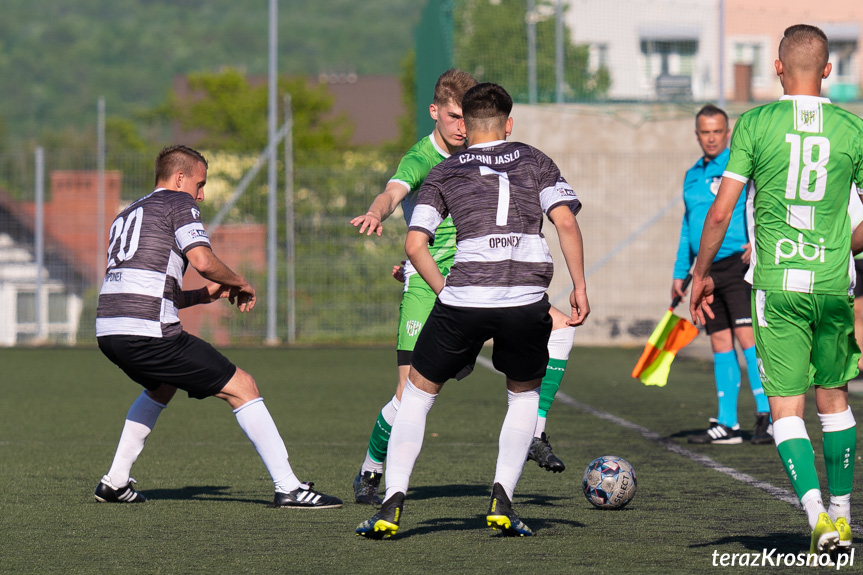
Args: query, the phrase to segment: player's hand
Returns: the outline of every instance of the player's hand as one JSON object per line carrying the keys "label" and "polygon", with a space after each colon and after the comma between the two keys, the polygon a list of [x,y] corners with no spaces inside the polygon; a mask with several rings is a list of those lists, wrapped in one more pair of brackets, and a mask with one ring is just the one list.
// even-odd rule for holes
{"label": "player's hand", "polygon": [[741,246],[744,250],[741,256],[741,260],[744,265],[750,265],[751,257],[752,250],[751,243],[746,243]]}
{"label": "player's hand", "polygon": [[379,217],[375,213],[369,212],[364,215],[353,218],[350,223],[355,227],[359,226],[359,234],[365,233],[370,236],[374,232],[379,237],[381,236],[383,229],[382,223]]}
{"label": "player's hand", "polygon": [[569,326],[576,326],[583,325],[590,312],[590,308],[585,288],[580,289],[573,289],[570,295],[570,303],[572,310],[571,319],[567,320],[566,324]]}
{"label": "player's hand", "polygon": [[247,283],[240,287],[232,287],[230,291],[229,300],[231,304],[236,304],[236,305],[240,312],[247,312],[252,310],[256,302],[256,294],[255,289],[249,284]]}
{"label": "player's hand", "polygon": [[400,265],[394,265],[392,272],[392,277],[398,281],[403,283],[405,281],[404,268],[406,261],[402,259]]}
{"label": "player's hand", "polygon": [[231,286],[228,286],[214,282],[210,282],[202,288],[201,294],[200,303],[205,304],[211,303],[220,299],[229,297],[231,292]]}
{"label": "player's hand", "polygon": [[677,297],[684,298],[686,294],[686,290],[683,288],[684,280],[680,279],[673,279],[673,283],[671,291],[671,299],[673,300]]}
{"label": "player's hand", "polygon": [[710,306],[714,300],[713,294],[714,288],[714,283],[712,277],[708,276],[704,279],[693,275],[692,286],[692,291],[690,299],[690,311],[692,320],[694,324],[706,325],[706,318],[713,319],[715,316]]}

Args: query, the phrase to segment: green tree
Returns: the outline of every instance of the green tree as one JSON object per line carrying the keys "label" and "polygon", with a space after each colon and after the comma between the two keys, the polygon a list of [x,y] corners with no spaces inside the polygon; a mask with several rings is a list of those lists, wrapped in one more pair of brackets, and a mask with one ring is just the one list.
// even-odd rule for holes
{"label": "green tree", "polygon": [[[159,109],[169,118],[178,122],[184,131],[198,135],[195,145],[203,148],[237,152],[259,152],[267,146],[268,89],[266,83],[253,86],[242,72],[236,69],[227,69],[217,73],[195,73],[187,76],[190,92],[186,95],[171,94],[168,103]],[[311,86],[305,78],[280,78],[278,89],[278,124],[284,122],[283,96],[290,93],[293,118],[293,141],[300,160],[303,152],[322,152],[347,148],[353,128],[344,114],[332,115],[333,98],[325,85]]]}
{"label": "green tree", "polygon": [[[480,81],[491,81],[503,85],[516,101],[528,102],[527,32],[525,17],[527,10],[527,0],[462,0],[454,14],[454,59],[456,66],[470,72]],[[598,99],[604,97],[610,84],[608,73],[604,68],[592,73],[588,67],[588,47],[565,41],[564,46],[564,96],[567,101]],[[540,15],[536,28],[537,93],[539,102],[551,102],[555,100],[555,24],[553,3],[548,0],[535,0],[535,13]],[[571,38],[571,31],[565,25],[564,38]]]}
{"label": "green tree", "polygon": [[384,152],[403,154],[417,142],[416,125],[414,114],[416,106],[416,89],[415,74],[416,56],[415,51],[411,50],[406,54],[401,63],[401,73],[399,79],[401,90],[401,99],[404,109],[404,113],[397,117],[399,136],[395,141],[385,143],[382,148]]}

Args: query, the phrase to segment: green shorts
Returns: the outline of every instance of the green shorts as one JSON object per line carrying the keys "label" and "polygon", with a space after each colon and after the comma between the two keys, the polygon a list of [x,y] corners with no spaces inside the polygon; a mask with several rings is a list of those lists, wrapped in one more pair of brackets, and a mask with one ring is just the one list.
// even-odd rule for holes
{"label": "green shorts", "polygon": [[428,317],[436,299],[435,293],[417,273],[410,275],[405,284],[405,288],[400,306],[397,342],[397,351],[407,351],[412,352],[420,332]]}
{"label": "green shorts", "polygon": [[796,292],[753,290],[752,295],[753,324],[761,382],[766,396],[794,396],[803,394],[813,385],[828,388],[841,387],[858,374],[857,366],[860,350],[855,340],[854,327],[853,296],[810,294]]}

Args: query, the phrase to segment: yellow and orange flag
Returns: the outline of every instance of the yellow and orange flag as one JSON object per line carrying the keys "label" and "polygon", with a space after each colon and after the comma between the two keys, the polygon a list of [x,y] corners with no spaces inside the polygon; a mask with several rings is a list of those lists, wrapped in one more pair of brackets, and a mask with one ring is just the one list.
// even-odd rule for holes
{"label": "yellow and orange flag", "polygon": [[[641,356],[632,372],[632,377],[637,378],[646,385],[665,386],[669,375],[671,365],[678,351],[684,347],[696,337],[698,330],[691,322],[674,314],[673,310],[681,299],[677,295],[650,337]],[[684,283],[683,290],[687,287],[692,276],[688,276]]]}

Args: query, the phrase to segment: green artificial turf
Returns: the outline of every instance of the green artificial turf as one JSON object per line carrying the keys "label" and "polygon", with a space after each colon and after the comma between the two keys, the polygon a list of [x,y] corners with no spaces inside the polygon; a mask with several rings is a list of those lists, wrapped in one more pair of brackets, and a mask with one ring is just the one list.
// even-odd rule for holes
{"label": "green artificial turf", "polygon": [[[467,380],[447,383],[429,416],[424,446],[414,471],[400,530],[392,540],[370,541],[356,536],[353,529],[375,511],[353,503],[351,483],[363,459],[368,436],[380,407],[391,397],[396,383],[395,352],[390,349],[233,349],[224,353],[255,378],[288,447],[291,464],[300,479],[314,481],[317,489],[346,500],[342,509],[310,511],[266,508],[273,495],[271,479],[225,403],[216,399],[192,400],[179,393],[160,419],[132,473],[148,501],[141,505],[96,504],[91,493],[110,464],[126,411],[141,389],[93,349],[16,349],[0,351],[2,370],[0,411],[0,573],[307,573],[311,574],[566,573],[685,573],[736,570],[713,566],[713,554],[754,552],[800,553],[808,550],[808,528],[802,510],[665,448],[662,438],[765,482],[791,490],[773,445],[695,446],[686,443],[686,434],[704,429],[716,406],[711,363],[678,358],[666,388],[647,388],[628,376],[640,350],[575,347],[560,391],[575,400],[658,433],[659,442],[558,400],[550,412],[547,430],[556,453],[568,466],[563,474],[551,474],[528,461],[514,497],[514,508],[535,533],[533,538],[506,539],[486,527],[484,519],[497,455],[497,438],[507,406],[503,378],[480,365]],[[580,491],[583,468],[603,453],[624,456],[636,468],[639,491],[630,505],[619,511],[593,510]],[[754,426],[754,403],[744,380],[739,414],[746,437]],[[826,495],[819,427],[811,404],[806,415]],[[863,417],[863,397],[852,395],[852,408]],[[860,517],[859,497],[852,502],[852,517]]]}

